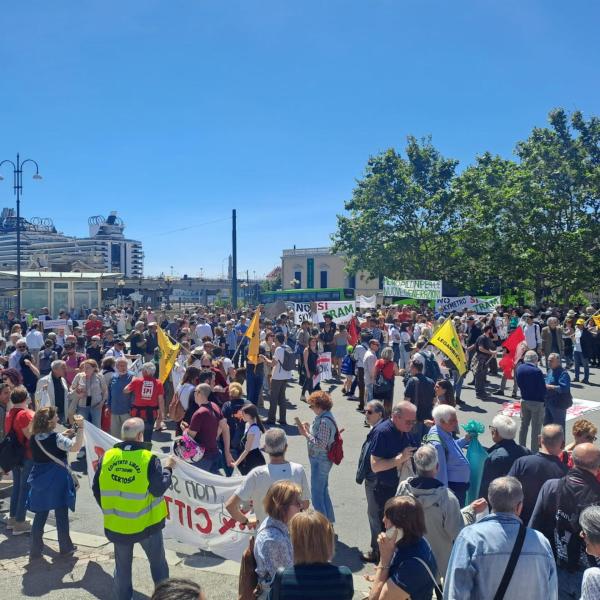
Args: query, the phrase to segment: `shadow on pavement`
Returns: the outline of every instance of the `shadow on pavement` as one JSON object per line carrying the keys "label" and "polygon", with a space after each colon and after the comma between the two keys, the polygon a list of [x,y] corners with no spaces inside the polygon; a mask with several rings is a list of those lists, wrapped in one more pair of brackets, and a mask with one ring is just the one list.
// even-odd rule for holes
{"label": "shadow on pavement", "polygon": [[[96,562],[88,562],[82,578],[72,581],[68,575],[76,568],[77,558],[68,560],[58,558],[52,562],[44,559],[25,566],[26,571],[22,579],[22,592],[24,596],[42,596],[53,591],[63,589],[81,589],[98,598],[104,600],[112,596],[113,577],[106,573]],[[133,596],[139,599],[148,599],[147,595],[137,593]],[[67,580],[63,581],[66,576]]]}
{"label": "shadow on pavement", "polygon": [[335,547],[335,554],[332,563],[339,566],[346,566],[353,572],[358,572],[364,569],[364,564],[360,558],[360,549],[355,546],[351,547],[338,540]]}

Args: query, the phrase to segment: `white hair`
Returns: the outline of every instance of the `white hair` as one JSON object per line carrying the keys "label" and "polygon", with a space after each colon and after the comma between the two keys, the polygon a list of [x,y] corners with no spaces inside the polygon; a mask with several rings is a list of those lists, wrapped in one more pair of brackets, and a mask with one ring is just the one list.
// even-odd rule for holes
{"label": "white hair", "polygon": [[436,449],[430,444],[424,444],[415,452],[414,457],[415,468],[418,476],[423,476],[435,474],[438,468],[438,455]]}
{"label": "white hair", "polygon": [[144,421],[140,418],[135,417],[127,419],[123,424],[121,431],[121,436],[123,441],[135,441],[139,434],[144,432]]}
{"label": "white hair", "polygon": [[153,376],[154,375],[156,371],[156,367],[154,363],[152,362],[144,362],[141,369],[143,374],[144,373],[151,376]]}
{"label": "white hair", "polygon": [[524,497],[521,483],[515,477],[509,476],[496,478],[492,481],[488,489],[488,498],[493,512],[515,513],[519,503],[523,502]]}
{"label": "white hair", "polygon": [[558,318],[552,316],[547,319],[547,325],[549,326],[552,324],[558,324]]}
{"label": "white hair", "polygon": [[438,405],[432,410],[432,415],[436,425],[442,423],[440,422],[448,423],[452,418],[456,416],[456,409],[449,405]]}
{"label": "white hair", "polygon": [[511,417],[501,414],[497,414],[493,419],[491,425],[498,433],[502,439],[511,440],[515,438],[517,431],[517,423]]}
{"label": "white hair", "polygon": [[530,350],[525,353],[525,354],[523,358],[523,363],[537,364],[539,359],[537,354],[534,350]]}

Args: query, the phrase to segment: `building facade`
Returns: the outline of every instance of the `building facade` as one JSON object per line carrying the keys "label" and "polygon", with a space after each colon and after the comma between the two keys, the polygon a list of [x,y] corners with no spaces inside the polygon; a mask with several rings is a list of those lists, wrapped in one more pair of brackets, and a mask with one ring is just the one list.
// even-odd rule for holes
{"label": "building facade", "polygon": [[[121,273],[128,277],[143,277],[143,252],[141,242],[125,238],[124,233],[125,224],[113,211],[107,218],[96,216],[88,218],[89,237],[81,238],[66,235],[57,231],[51,219],[34,218],[27,220],[21,217],[21,268],[31,270],[69,271],[73,270],[112,273]],[[0,216],[0,269],[11,270],[16,268],[17,258],[16,244],[17,222],[14,209],[4,208]]]}
{"label": "building facade", "polygon": [[332,253],[329,247],[299,249],[295,247],[292,249],[282,250],[282,289],[304,288],[313,289],[336,288],[354,288],[357,294],[368,296],[378,293],[381,289],[379,278],[370,279],[366,272],[359,271],[355,274],[349,274],[346,270],[346,262],[343,255]]}

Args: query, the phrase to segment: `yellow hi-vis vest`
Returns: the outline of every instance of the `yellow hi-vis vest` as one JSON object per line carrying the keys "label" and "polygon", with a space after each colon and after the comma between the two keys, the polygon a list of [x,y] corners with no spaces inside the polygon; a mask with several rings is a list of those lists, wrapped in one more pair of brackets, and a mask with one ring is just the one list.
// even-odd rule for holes
{"label": "yellow hi-vis vest", "polygon": [[125,450],[115,447],[105,453],[102,462],[99,483],[101,499],[101,506],[104,517],[104,525],[105,529],[121,534],[130,535],[140,533],[153,525],[161,522],[167,515],[166,503],[163,497],[156,498],[149,492],[148,467],[153,455],[149,450],[142,449],[136,450]]}

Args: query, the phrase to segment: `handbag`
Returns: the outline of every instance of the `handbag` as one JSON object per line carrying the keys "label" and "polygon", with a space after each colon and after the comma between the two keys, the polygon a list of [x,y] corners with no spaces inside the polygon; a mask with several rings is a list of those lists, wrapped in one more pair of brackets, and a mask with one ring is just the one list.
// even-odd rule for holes
{"label": "handbag", "polygon": [[66,469],[70,476],[72,481],[76,492],[79,489],[80,485],[77,477],[67,464],[64,463],[56,457],[48,452],[39,441],[35,436],[34,438],[38,446],[46,456],[50,458],[54,462],[60,466]]}
{"label": "handbag", "polygon": [[376,399],[382,399],[386,398],[393,390],[394,380],[385,378],[383,374],[383,370],[380,370],[377,377],[373,387],[373,397]]}

